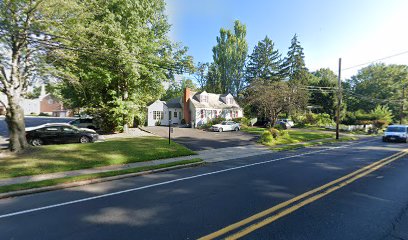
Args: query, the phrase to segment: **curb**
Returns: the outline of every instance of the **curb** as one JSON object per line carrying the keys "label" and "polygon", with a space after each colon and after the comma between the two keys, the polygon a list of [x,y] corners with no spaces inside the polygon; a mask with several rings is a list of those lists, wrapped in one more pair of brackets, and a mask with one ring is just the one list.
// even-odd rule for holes
{"label": "curb", "polygon": [[22,190],[5,193],[0,194],[0,199],[8,198],[38,193],[57,190],[81,186],[98,183],[117,180],[127,178],[157,173],[173,170],[192,167],[200,166],[206,164],[203,160],[202,162],[193,163],[164,168],[134,173],[120,175],[102,178],[99,178],[68,183],[59,184],[57,185],[37,188]]}
{"label": "curb", "polygon": [[155,134],[151,132],[140,127],[137,128],[140,129],[140,130],[145,132],[156,136]]}

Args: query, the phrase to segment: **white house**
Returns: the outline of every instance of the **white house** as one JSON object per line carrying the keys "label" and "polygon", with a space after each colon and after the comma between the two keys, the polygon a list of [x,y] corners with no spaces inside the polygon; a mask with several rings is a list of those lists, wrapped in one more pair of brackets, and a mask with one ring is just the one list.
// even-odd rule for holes
{"label": "white house", "polygon": [[181,123],[182,115],[182,108],[180,103],[181,99],[182,98],[176,98],[166,102],[158,100],[151,104],[148,108],[148,126],[163,125],[169,125],[169,113],[171,116],[171,123],[174,124],[179,124]]}
{"label": "white house", "polygon": [[158,100],[148,106],[148,126],[163,125],[169,125],[169,113],[171,116],[171,124],[180,124],[182,119],[187,123],[191,124],[194,127],[199,126],[206,123],[213,118],[220,117],[228,119],[243,117],[243,110],[236,102],[231,94],[219,94],[207,93],[206,91],[200,92],[192,92],[189,88],[185,88],[183,97],[176,98],[166,102]]}

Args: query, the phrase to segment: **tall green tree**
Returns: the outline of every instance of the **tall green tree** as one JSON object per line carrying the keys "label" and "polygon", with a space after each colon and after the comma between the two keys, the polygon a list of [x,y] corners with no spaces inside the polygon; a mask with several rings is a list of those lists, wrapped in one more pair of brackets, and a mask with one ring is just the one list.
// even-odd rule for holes
{"label": "tall green tree", "polygon": [[291,84],[298,85],[306,85],[310,76],[308,71],[305,65],[303,49],[299,42],[296,33],[291,41],[291,45],[287,54],[283,61],[282,66],[282,74],[288,79]]}
{"label": "tall green tree", "polygon": [[403,92],[407,90],[408,86],[408,66],[404,65],[388,65],[382,63],[374,64],[359,70],[357,74],[351,77],[344,85],[344,98],[347,105],[347,109],[350,111],[364,110],[366,113],[376,108],[377,105],[387,105],[394,116],[400,116],[402,103],[406,101],[407,93]]}
{"label": "tall green tree", "polygon": [[322,108],[320,108],[319,112],[326,113],[333,117],[335,116],[336,92],[337,82],[337,77],[335,73],[331,70],[327,68],[323,68],[311,73],[315,76],[308,82],[312,85],[316,87],[316,88],[311,89],[310,98],[309,103],[314,106],[318,106]]}
{"label": "tall green tree", "polygon": [[190,88],[193,91],[197,91],[198,89],[197,85],[190,79],[183,78],[181,81],[171,81],[171,83],[167,89],[165,93],[161,99],[164,101],[167,101],[171,99],[176,98],[183,96],[185,87],[186,88]]}
{"label": "tall green tree", "polygon": [[217,76],[219,79],[212,79],[209,83],[210,90],[212,90],[217,93],[230,93],[237,96],[244,86],[244,68],[248,50],[248,45],[246,39],[246,26],[238,20],[234,22],[234,29],[233,31],[221,28],[220,32],[220,36],[217,37],[217,45],[213,47],[213,61],[211,72],[212,76]]}
{"label": "tall green tree", "polygon": [[246,78],[248,83],[252,82],[255,79],[261,79],[269,82],[278,81],[282,81],[281,66],[282,64],[281,55],[277,49],[276,49],[272,40],[266,36],[263,40],[258,42],[249,58],[249,60],[246,69]]}
{"label": "tall green tree", "polygon": [[203,90],[207,84],[207,77],[208,73],[209,63],[206,63],[198,62],[195,68],[194,76],[198,83],[201,90]]}
{"label": "tall green tree", "polygon": [[291,85],[284,81],[276,82],[266,82],[262,80],[254,80],[245,91],[246,97],[245,99],[247,106],[251,106],[258,112],[258,116],[265,118],[274,126],[278,118],[279,114],[288,113],[304,110],[307,105],[308,95],[306,91]]}
{"label": "tall green tree", "polygon": [[0,91],[7,96],[7,103],[0,101],[0,104],[6,107],[6,120],[9,132],[10,143],[8,148],[12,151],[18,151],[24,149],[27,145],[25,134],[24,112],[20,105],[23,96],[27,95],[27,88],[29,84],[35,77],[35,75],[40,75],[46,67],[44,57],[51,48],[61,50],[63,46],[56,44],[49,35],[44,35],[44,31],[55,28],[66,21],[76,18],[78,12],[78,4],[75,2],[51,0],[2,0],[0,3]]}
{"label": "tall green tree", "polygon": [[59,39],[62,43],[77,51],[63,52],[55,51],[49,55],[49,61],[55,63],[57,76],[61,80],[60,89],[61,95],[68,100],[72,107],[84,107],[94,111],[103,121],[105,130],[126,130],[128,124],[132,123],[135,115],[144,115],[146,105],[164,92],[162,81],[174,80],[174,75],[182,73],[185,68],[192,68],[192,58],[187,55],[187,48],[171,42],[167,36],[170,29],[165,12],[165,0],[87,0],[83,10],[86,20],[78,22],[56,29],[55,35],[66,36]]}

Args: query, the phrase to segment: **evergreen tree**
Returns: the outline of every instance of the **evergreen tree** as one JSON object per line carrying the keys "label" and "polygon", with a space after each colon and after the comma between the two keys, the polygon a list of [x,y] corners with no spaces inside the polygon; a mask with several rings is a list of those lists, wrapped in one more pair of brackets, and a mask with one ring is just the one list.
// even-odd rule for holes
{"label": "evergreen tree", "polygon": [[247,82],[249,83],[256,79],[261,79],[265,81],[272,82],[278,81],[282,80],[281,69],[282,60],[281,59],[281,55],[278,50],[274,48],[274,44],[272,40],[266,36],[263,40],[258,42],[249,58],[249,62],[246,71]]}
{"label": "evergreen tree", "polygon": [[300,44],[297,38],[297,35],[295,34],[291,41],[291,45],[287,54],[287,56],[284,60],[282,66],[282,73],[285,78],[288,79],[291,84],[299,85],[306,85],[308,81],[309,76],[309,72],[305,66],[303,49]]}

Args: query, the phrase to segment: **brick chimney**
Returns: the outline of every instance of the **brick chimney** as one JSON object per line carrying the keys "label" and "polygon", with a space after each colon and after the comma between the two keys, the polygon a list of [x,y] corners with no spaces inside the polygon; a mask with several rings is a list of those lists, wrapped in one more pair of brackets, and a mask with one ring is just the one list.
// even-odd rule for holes
{"label": "brick chimney", "polygon": [[184,91],[183,100],[182,98],[183,104],[183,111],[184,119],[187,125],[188,124],[191,122],[191,115],[189,106],[190,92],[190,88],[185,88]]}

